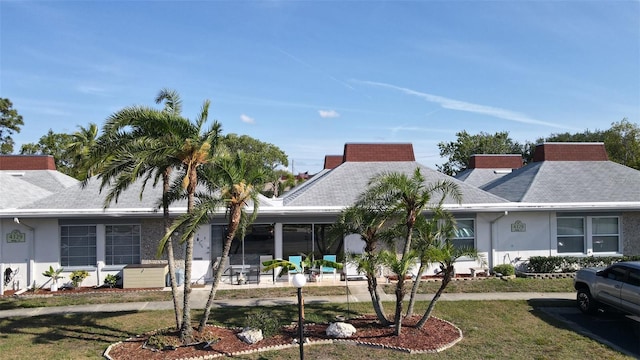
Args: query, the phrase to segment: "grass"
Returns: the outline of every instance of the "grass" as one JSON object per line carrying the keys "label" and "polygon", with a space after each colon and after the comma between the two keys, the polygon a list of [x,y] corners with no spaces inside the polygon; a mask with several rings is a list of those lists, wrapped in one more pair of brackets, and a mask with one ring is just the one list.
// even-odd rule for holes
{"label": "grass", "polygon": [[[517,278],[506,280],[498,278],[488,278],[480,280],[466,280],[452,281],[445,290],[445,293],[476,293],[499,292],[574,292],[573,283],[573,278],[542,279],[530,278]],[[436,292],[441,285],[441,281],[422,281],[419,289],[419,293],[431,294]],[[395,290],[395,284],[385,284],[383,288],[386,293],[393,293]],[[406,285],[409,289],[413,284],[409,283]]]}
{"label": "grass", "polygon": [[[351,359],[355,360],[388,358],[403,359],[559,359],[630,359],[625,356],[597,342],[575,333],[539,312],[534,304],[524,301],[457,301],[437,303],[434,315],[452,322],[461,328],[465,338],[455,346],[438,354],[409,355],[388,350],[370,349],[343,344],[305,347],[305,355],[311,359]],[[141,333],[170,326],[174,317],[171,311],[144,312],[132,312],[53,315],[25,318],[0,319],[0,358],[8,360],[19,359],[100,359],[107,345]],[[210,322],[230,326],[243,326],[248,314],[265,309],[258,307],[248,308],[235,307],[213,310]],[[307,304],[305,311],[310,320],[319,321],[332,319],[339,314],[346,314],[346,304]],[[299,358],[297,348],[245,355],[237,358],[251,360],[278,360]],[[279,306],[267,309],[273,316],[294,321],[297,317],[297,306]],[[370,305],[363,303],[349,305],[353,315],[371,312]],[[420,302],[417,309],[422,312],[428,303]],[[566,301],[559,306],[575,306],[574,301]],[[201,311],[193,311],[194,320],[200,317]],[[385,303],[387,311],[391,309],[392,303]]]}
{"label": "grass", "polygon": [[[12,297],[10,296],[0,297],[0,310],[8,310],[18,308],[25,308],[78,305],[132,302],[171,301],[171,292],[167,291],[142,291],[124,292],[118,292],[66,294],[59,292],[54,296],[49,293],[41,292],[20,297]],[[256,298],[269,298],[294,295],[291,287],[283,288],[264,288],[229,290],[218,290],[216,294],[216,299],[222,300]],[[307,296],[324,295],[328,296],[333,295],[344,295],[346,291],[344,287],[340,286],[309,286],[304,288]]]}

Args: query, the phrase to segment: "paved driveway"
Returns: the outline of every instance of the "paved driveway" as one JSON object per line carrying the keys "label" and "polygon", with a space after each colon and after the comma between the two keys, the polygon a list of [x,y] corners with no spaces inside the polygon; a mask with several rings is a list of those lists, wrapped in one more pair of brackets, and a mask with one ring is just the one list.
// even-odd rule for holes
{"label": "paved driveway", "polygon": [[640,359],[640,323],[628,318],[623,314],[614,311],[600,312],[596,315],[583,315],[577,308],[571,307],[543,307],[538,309],[563,322],[580,334],[582,334],[602,343],[630,356]]}

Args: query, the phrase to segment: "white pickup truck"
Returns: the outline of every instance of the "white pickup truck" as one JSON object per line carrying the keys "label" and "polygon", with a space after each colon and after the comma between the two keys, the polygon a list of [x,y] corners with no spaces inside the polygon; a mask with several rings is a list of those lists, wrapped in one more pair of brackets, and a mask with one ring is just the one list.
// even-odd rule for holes
{"label": "white pickup truck", "polygon": [[579,270],[576,274],[574,281],[574,287],[577,291],[577,305],[582,312],[591,314],[594,313],[603,306],[608,306],[629,314],[640,316],[640,261],[634,261],[632,262],[620,262],[613,264],[606,268],[586,268]]}

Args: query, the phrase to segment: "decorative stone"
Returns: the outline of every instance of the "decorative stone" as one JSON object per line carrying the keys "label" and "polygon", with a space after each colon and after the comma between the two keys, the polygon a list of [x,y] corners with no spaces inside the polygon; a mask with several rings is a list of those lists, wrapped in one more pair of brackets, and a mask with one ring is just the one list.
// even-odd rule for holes
{"label": "decorative stone", "polygon": [[356,333],[356,328],[352,325],[347,323],[341,322],[336,322],[330,324],[327,328],[326,332],[327,336],[334,338],[348,338],[352,336],[352,335]]}
{"label": "decorative stone", "polygon": [[244,342],[251,345],[263,340],[263,334],[261,329],[245,328],[244,327],[243,331],[237,334],[237,337]]}

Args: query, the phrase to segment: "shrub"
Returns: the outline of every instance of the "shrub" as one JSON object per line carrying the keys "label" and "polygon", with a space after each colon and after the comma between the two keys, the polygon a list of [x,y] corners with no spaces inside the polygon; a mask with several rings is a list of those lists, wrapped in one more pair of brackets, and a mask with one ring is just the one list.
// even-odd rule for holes
{"label": "shrub", "polygon": [[245,327],[257,329],[261,329],[265,338],[272,336],[278,333],[281,327],[281,324],[278,318],[271,315],[265,310],[261,310],[256,313],[247,315],[245,322]]}
{"label": "shrub", "polygon": [[84,279],[86,279],[89,275],[87,271],[85,270],[77,270],[71,272],[70,278],[74,287],[79,287]]}
{"label": "shrub", "polygon": [[109,287],[112,288],[116,286],[118,282],[121,278],[119,275],[115,275],[109,274],[110,275],[106,275],[104,280],[104,284]]}
{"label": "shrub", "polygon": [[515,269],[513,265],[509,264],[501,264],[493,267],[493,272],[502,274],[504,276],[508,276],[515,275]]}

